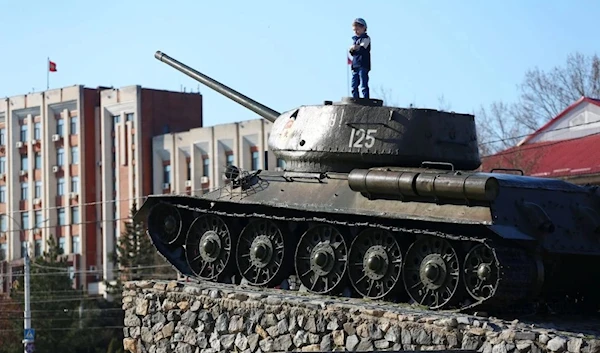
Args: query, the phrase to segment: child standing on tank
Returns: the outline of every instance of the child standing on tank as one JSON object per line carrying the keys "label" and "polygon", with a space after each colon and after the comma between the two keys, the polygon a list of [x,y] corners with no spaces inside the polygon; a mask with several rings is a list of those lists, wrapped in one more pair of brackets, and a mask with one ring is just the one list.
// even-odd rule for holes
{"label": "child standing on tank", "polygon": [[371,59],[370,55],[371,47],[371,42],[370,38],[367,34],[367,25],[365,20],[361,18],[356,18],[353,22],[352,26],[355,36],[352,37],[354,44],[350,47],[349,51],[352,57],[352,61],[351,65],[352,71],[352,92],[353,98],[359,98],[359,93],[358,88],[360,83],[363,98],[369,98],[369,88],[368,84],[369,78],[369,72],[371,68]]}

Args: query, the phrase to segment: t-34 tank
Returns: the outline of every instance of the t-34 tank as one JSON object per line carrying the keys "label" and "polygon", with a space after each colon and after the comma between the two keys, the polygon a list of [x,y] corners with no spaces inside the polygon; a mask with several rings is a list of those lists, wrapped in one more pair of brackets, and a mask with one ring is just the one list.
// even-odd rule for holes
{"label": "t-34 tank", "polygon": [[600,297],[594,290],[600,278],[600,239],[599,194],[595,187],[578,186],[564,181],[503,173],[474,172],[480,166],[475,123],[472,115],[426,109],[389,107],[374,99],[344,99],[340,102],[297,107],[280,114],[158,51],[156,58],[251,110],[273,123],[268,142],[269,151],[285,162],[285,171],[247,170],[231,165],[223,167],[224,173],[211,178],[223,178],[225,185],[202,195],[150,195],[135,217],[146,223],[149,235],[158,251],[182,274],[204,280],[274,287],[284,285],[293,277],[309,291],[318,294],[360,296],[373,299],[415,302],[431,309],[488,307],[502,310],[519,302],[528,303],[570,298],[580,299],[591,293],[593,299]]}

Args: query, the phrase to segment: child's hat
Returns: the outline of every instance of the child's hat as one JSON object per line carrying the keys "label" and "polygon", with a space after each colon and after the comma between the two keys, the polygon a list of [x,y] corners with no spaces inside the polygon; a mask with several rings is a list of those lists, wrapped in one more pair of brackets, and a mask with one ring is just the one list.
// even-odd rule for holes
{"label": "child's hat", "polygon": [[366,21],[364,19],[360,18],[356,18],[353,22],[353,24],[356,23],[361,25],[365,27],[367,27]]}

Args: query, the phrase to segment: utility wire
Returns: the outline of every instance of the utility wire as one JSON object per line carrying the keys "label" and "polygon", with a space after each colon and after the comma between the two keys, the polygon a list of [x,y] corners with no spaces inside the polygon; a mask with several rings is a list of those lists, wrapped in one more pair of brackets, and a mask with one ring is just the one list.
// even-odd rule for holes
{"label": "utility wire", "polygon": [[[126,327],[127,326],[90,326],[86,327],[82,327],[81,330],[96,330],[117,329],[122,329]],[[70,331],[74,329],[73,327],[52,327],[50,328],[36,328],[34,332],[59,331]],[[18,329],[6,329],[0,330],[0,332],[23,332],[23,331],[22,327]]]}
{"label": "utility wire", "polygon": [[[114,203],[134,201],[138,201],[145,202],[149,196],[157,197],[158,196],[170,196],[187,195],[187,193],[158,193],[144,196],[125,198],[110,200],[104,200],[81,203],[76,205],[58,206],[48,206],[34,209],[35,211],[52,210],[64,208],[80,207],[85,208],[91,206],[102,205],[110,203]],[[34,228],[20,229],[12,229],[9,231],[23,231],[37,229],[43,229],[74,225],[83,225],[97,223],[104,223],[130,219],[132,217],[125,217],[123,218],[118,218],[90,221],[72,223],[64,225],[46,225]],[[600,133],[593,133],[587,135],[566,140],[555,141],[547,143],[526,145],[519,151],[539,148],[543,148],[549,145],[582,138],[599,134]],[[560,127],[544,131],[544,133],[571,129],[577,127],[600,123],[599,121],[593,121],[580,124],[573,126]],[[532,135],[533,133],[489,141],[479,143],[484,145],[518,139],[527,137]],[[7,213],[3,215],[21,214],[32,210],[18,210]],[[203,188],[189,190],[192,192],[206,190]],[[501,155],[503,152],[492,154],[495,155]],[[507,153],[513,153],[510,149]],[[520,147],[521,146],[515,146],[511,148]],[[492,155],[484,156],[483,157],[488,157]]]}
{"label": "utility wire", "polygon": [[[79,206],[88,206],[105,205],[103,204],[131,201],[141,201],[142,203],[150,196],[168,196],[187,195],[187,193],[159,193],[143,196],[108,200],[104,200],[81,203],[76,205],[58,206],[53,206],[37,208],[34,210],[49,210]],[[564,130],[573,129],[571,128],[595,124],[600,124],[600,121],[593,121],[580,124],[573,126],[559,127],[544,131],[544,133]],[[479,143],[481,144],[488,144],[502,142],[530,136],[534,133],[500,139],[489,141]],[[124,218],[118,218],[110,220],[102,220],[83,222],[73,223],[69,225],[97,223],[120,220]],[[19,210],[17,211],[10,212],[10,214],[18,214],[23,212],[27,212],[30,210]],[[190,192],[193,192],[205,190],[204,188],[191,189]],[[593,133],[585,136],[574,138],[575,139],[583,138],[589,136],[599,134],[597,133]],[[48,228],[52,228],[60,225],[48,226],[39,227],[38,229]],[[531,145],[531,148],[539,148],[547,146],[546,144],[541,146]],[[568,140],[562,140],[560,141],[555,141],[558,143]],[[66,195],[58,195],[62,197]]]}

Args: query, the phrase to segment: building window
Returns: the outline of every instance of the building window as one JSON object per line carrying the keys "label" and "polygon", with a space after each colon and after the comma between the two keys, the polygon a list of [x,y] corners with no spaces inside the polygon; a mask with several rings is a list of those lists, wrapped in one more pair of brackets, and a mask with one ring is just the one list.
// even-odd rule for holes
{"label": "building window", "polygon": [[210,159],[208,158],[204,158],[203,161],[203,176],[205,177],[209,177],[210,167]]}
{"label": "building window", "polygon": [[226,157],[227,162],[227,166],[229,166],[233,165],[234,159],[234,155],[232,154],[228,154]]}
{"label": "building window", "polygon": [[284,160],[280,158],[278,158],[277,161],[277,167],[284,169],[286,165]]}
{"label": "building window", "polygon": [[71,208],[71,224],[79,224],[80,222],[80,218],[79,207],[77,206],[75,206]]}
{"label": "building window", "polygon": [[0,231],[5,232],[7,231],[7,221],[8,219],[6,215],[0,215]]}
{"label": "building window", "polygon": [[0,129],[0,145],[6,145],[6,130],[7,129],[4,128]]}
{"label": "building window", "polygon": [[72,146],[70,152],[71,150],[71,163],[75,165],[79,164],[79,150],[78,146]]}
{"label": "building window", "polygon": [[191,161],[188,161],[186,162],[187,166],[187,179],[185,180],[191,180]]}
{"label": "building window", "polygon": [[34,227],[36,228],[40,228],[40,226],[43,222],[43,215],[41,210],[36,210],[34,214],[34,223],[35,221]]}
{"label": "building window", "polygon": [[36,140],[40,140],[41,138],[41,122],[35,122],[34,125],[34,139]]}
{"label": "building window", "polygon": [[6,157],[0,157],[0,173],[4,174],[5,172],[6,174]]}
{"label": "building window", "polygon": [[259,169],[259,152],[257,151],[253,151],[251,155],[252,161],[251,170],[255,170],[254,171]]}
{"label": "building window", "polygon": [[126,121],[133,121],[133,118],[134,114],[132,113],[127,113],[126,116]]}
{"label": "building window", "polygon": [[58,221],[58,225],[62,226],[66,225],[65,216],[65,209],[62,207],[57,209]]}
{"label": "building window", "polygon": [[115,125],[119,123],[120,121],[120,114],[116,114],[118,115],[114,115],[113,118],[113,124]]}
{"label": "building window", "polygon": [[35,181],[34,198],[38,198],[38,199],[42,197],[42,182],[40,181]]}
{"label": "building window", "polygon": [[24,211],[21,215],[21,220],[22,228],[23,230],[30,229],[29,218],[29,213],[28,211]]}
{"label": "building window", "polygon": [[40,239],[39,239],[35,240],[34,256],[37,257],[41,256],[42,254],[43,249],[42,248],[42,240]]}
{"label": "building window", "polygon": [[166,165],[162,168],[164,168],[163,175],[163,182],[166,183],[170,183],[171,181],[170,174],[171,170],[171,166],[170,165]]}
{"label": "building window", "polygon": [[7,186],[4,185],[0,186],[0,203],[6,203],[6,187]]}
{"label": "building window", "polygon": [[57,127],[56,134],[59,134],[57,135],[62,136],[64,133],[64,120],[63,118],[59,118],[57,121]]}
{"label": "building window", "polygon": [[28,170],[28,156],[26,154],[22,154],[21,157],[21,170],[24,171]]}
{"label": "building window", "polygon": [[65,237],[59,237],[58,244],[58,245],[61,250],[62,254],[66,253],[65,252],[65,246],[66,242]]}
{"label": "building window", "polygon": [[25,256],[28,252],[28,242],[26,241],[22,241],[21,244],[21,258],[24,258]]}
{"label": "building window", "polygon": [[20,139],[22,142],[26,142],[27,141],[28,133],[28,128],[27,124],[22,124],[24,125],[21,125]]}
{"label": "building window", "polygon": [[64,177],[60,177],[62,178],[58,178],[57,183],[57,195],[60,196],[64,195],[65,189],[64,191],[65,181]]}
{"label": "building window", "polygon": [[79,177],[77,176],[73,176],[71,179],[71,192],[79,193]]}
{"label": "building window", "polygon": [[64,164],[64,149],[63,147],[59,147],[57,150],[57,165],[59,166],[63,166]]}
{"label": "building window", "polygon": [[72,253],[77,254],[81,253],[80,252],[80,237],[78,236],[72,236]]}
{"label": "building window", "polygon": [[70,133],[76,135],[77,133],[77,123],[78,117],[76,116],[70,118]]}
{"label": "building window", "polygon": [[40,152],[36,152],[34,158],[35,158],[34,163],[35,161],[35,169],[42,169],[42,157]]}
{"label": "building window", "polygon": [[28,182],[22,182],[21,185],[21,200],[27,200],[28,198]]}
{"label": "building window", "polygon": [[7,258],[7,245],[6,243],[2,243],[1,245],[0,243],[0,261],[5,261]]}

